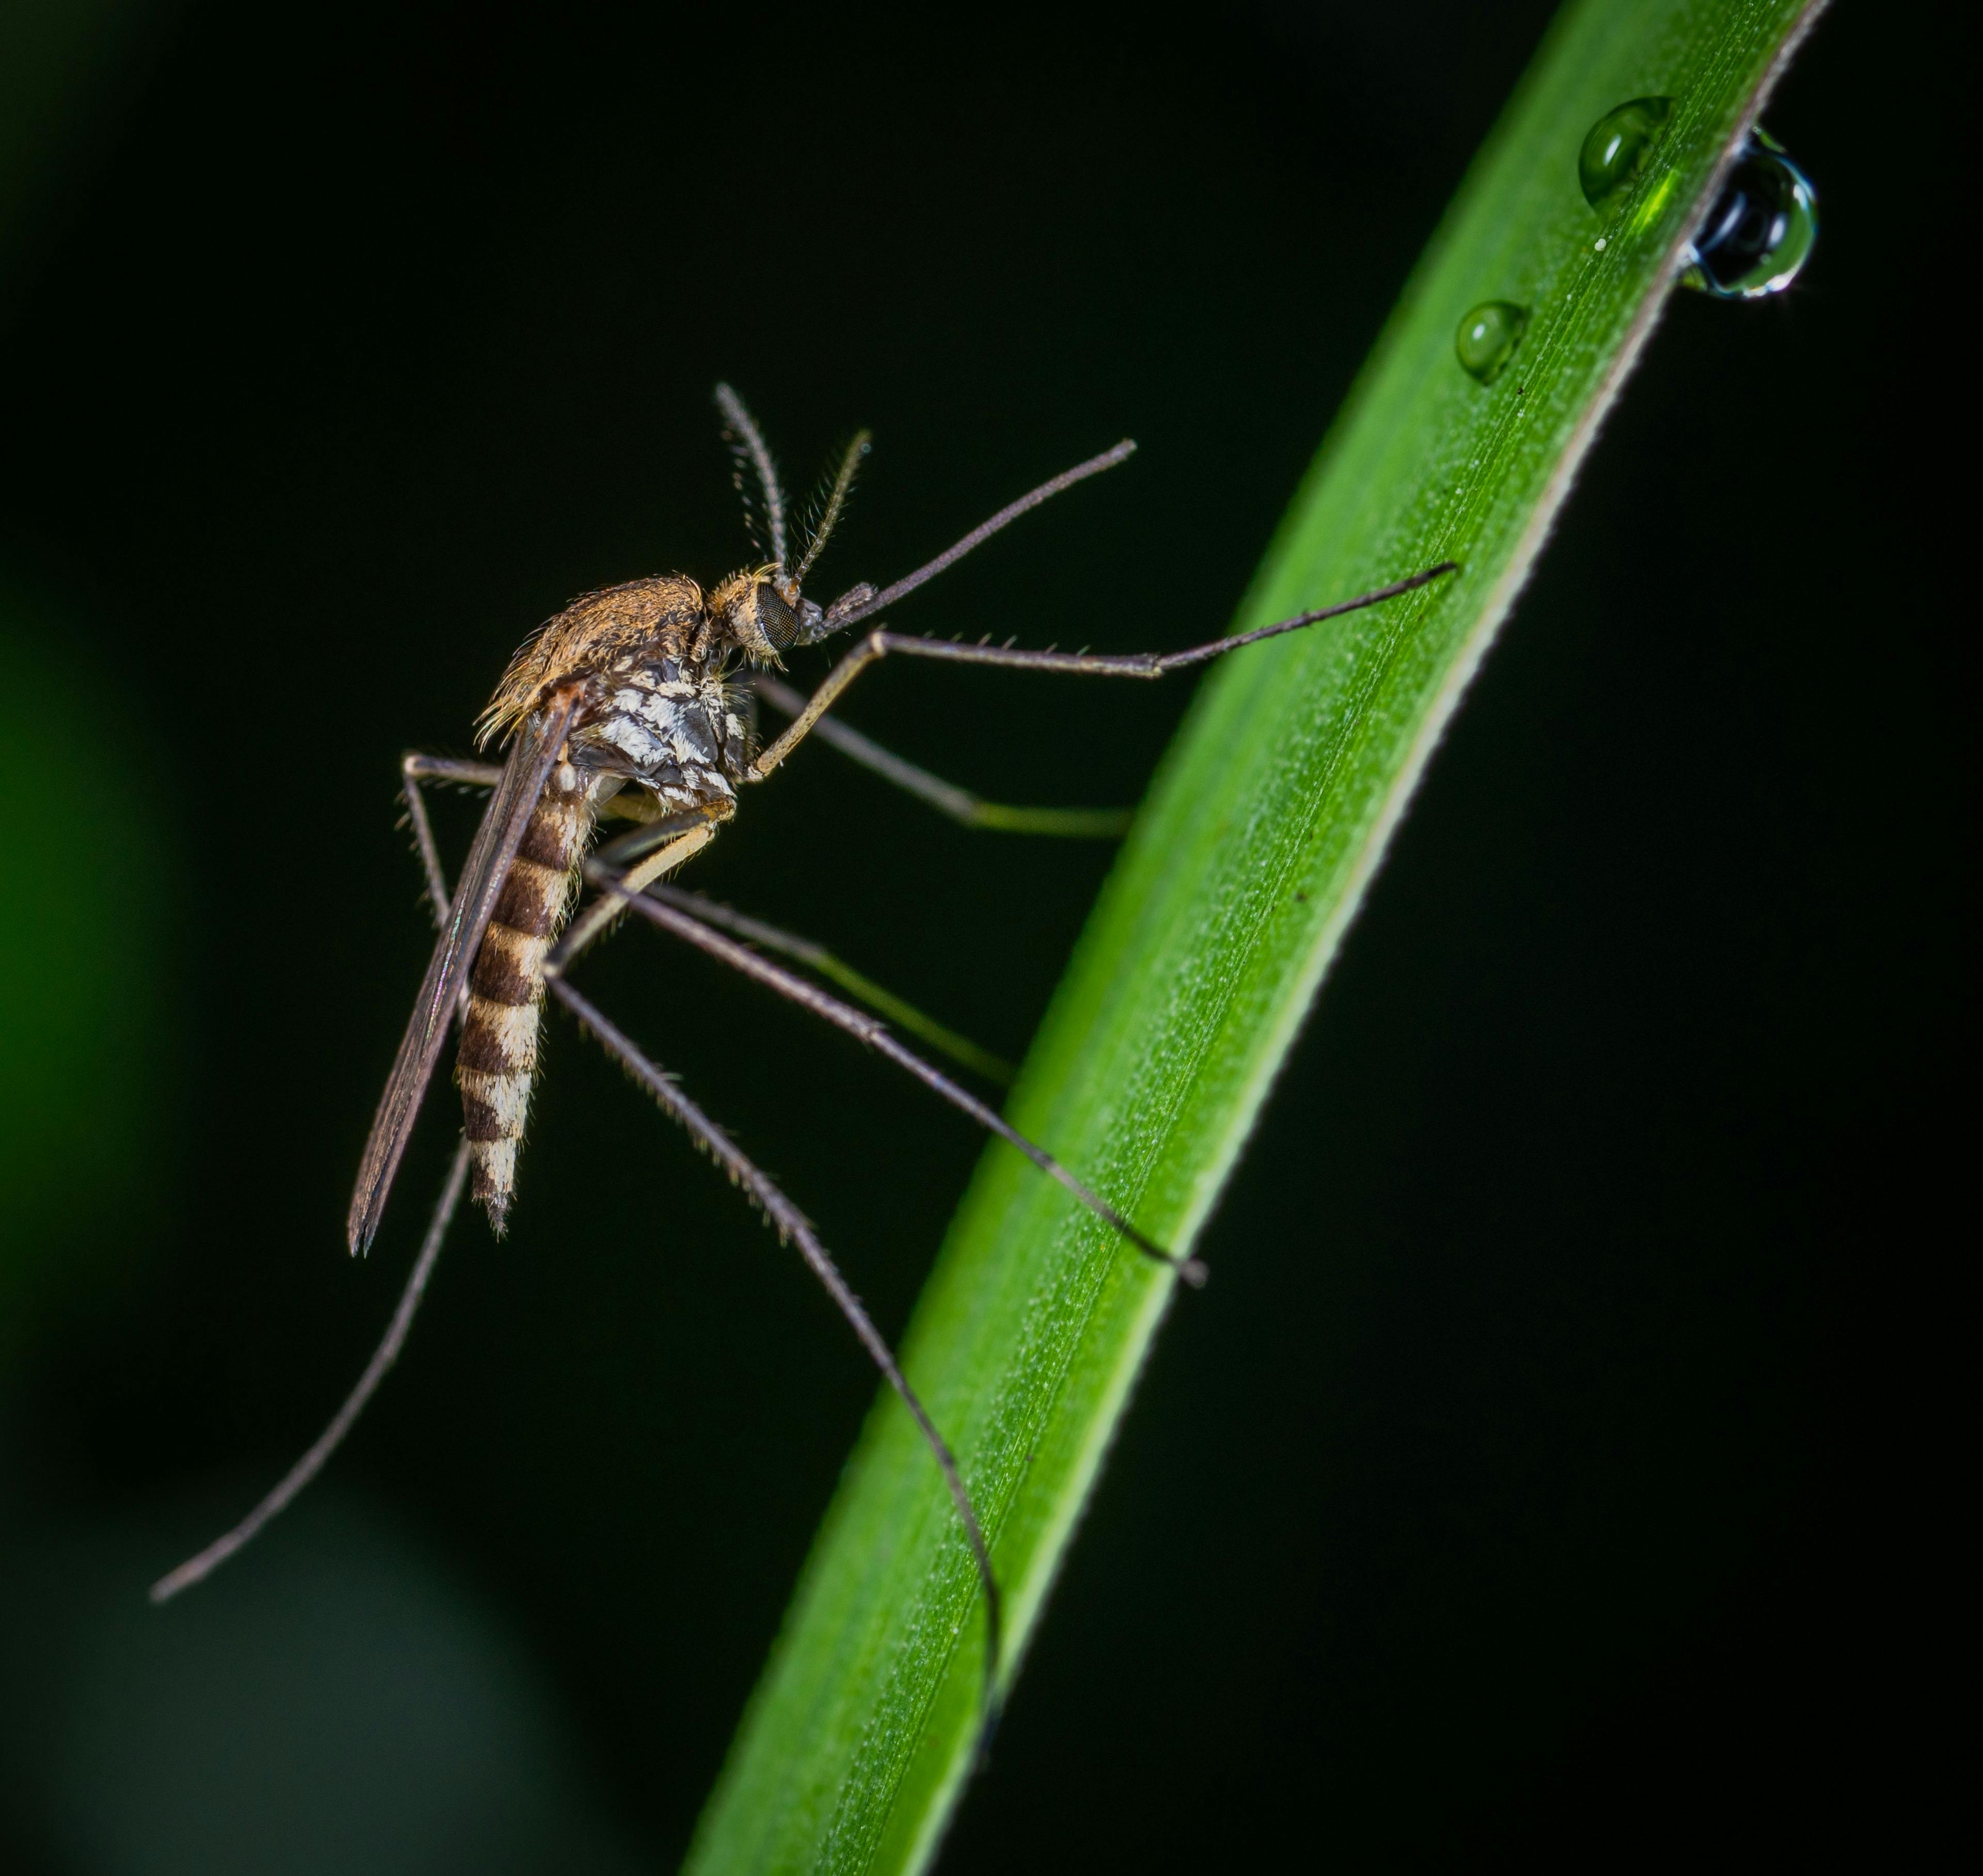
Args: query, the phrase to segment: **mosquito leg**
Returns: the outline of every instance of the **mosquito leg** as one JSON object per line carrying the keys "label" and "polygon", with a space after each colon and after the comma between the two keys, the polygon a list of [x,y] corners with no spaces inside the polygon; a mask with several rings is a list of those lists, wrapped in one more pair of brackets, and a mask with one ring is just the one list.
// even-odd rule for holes
{"label": "mosquito leg", "polygon": [[[657,883],[645,888],[647,894],[703,922],[731,932],[756,945],[797,959],[911,1034],[916,1035],[964,1066],[1002,1085],[1009,1086],[1017,1076],[1015,1066],[934,1020],[846,964],[824,947],[707,899]],[[600,854],[601,863],[609,863],[609,856]]]}
{"label": "mosquito leg", "polygon": [[712,818],[704,808],[684,811],[646,822],[604,844],[597,851],[596,858],[618,871],[674,842],[681,836],[704,826]]}
{"label": "mosquito leg", "polygon": [[983,1700],[986,1731],[996,1707],[1002,1632],[1001,1597],[980,1523],[954,1456],[901,1369],[895,1356],[803,1214],[711,1119],[563,978],[553,975],[548,979],[550,991],[746,1195],[784,1242],[794,1242],[882,1374],[908,1410],[937,1463],[964,1528],[986,1602],[987,1643]]}
{"label": "mosquito leg", "polygon": [[[1400,596],[1457,569],[1457,563],[1448,560],[1356,597],[1254,630],[1169,654],[1099,654],[1020,649],[906,636],[878,628],[868,632],[843,657],[784,734],[757,757],[751,771],[754,779],[763,780],[775,770],[863,670],[886,655],[901,654],[959,663],[1067,674],[1154,680],[1220,657],[1232,650]],[[866,616],[890,597],[884,592],[848,609],[844,623]]]}
{"label": "mosquito leg", "polygon": [[457,780],[493,788],[501,778],[501,770],[477,764],[460,763],[410,751],[402,760],[401,771],[403,794],[426,878],[429,901],[437,928],[445,924],[450,900],[421,784],[423,778]]}
{"label": "mosquito leg", "polygon": [[[968,828],[1073,838],[1116,838],[1125,833],[1133,818],[1133,810],[1027,808],[988,801],[908,761],[831,717],[821,716],[814,723],[813,733],[844,755]],[[755,694],[789,718],[798,718],[807,707],[804,695],[761,672],[751,679]]]}
{"label": "mosquito leg", "polygon": [[[343,1440],[398,1356],[422,1299],[460,1197],[470,1164],[468,1144],[461,1142],[425,1240],[384,1337],[353,1389],[324,1432],[280,1482],[239,1524],[153,1585],[149,1597],[159,1604],[203,1579],[247,1543],[313,1479]],[[423,777],[452,780],[493,787],[502,777],[499,768],[409,753],[401,763],[405,795],[426,880],[429,901],[436,926],[445,925],[451,899],[420,784]]]}
{"label": "mosquito leg", "polygon": [[149,1593],[153,1603],[162,1603],[203,1579],[245,1546],[311,1482],[343,1441],[401,1351],[423,1297],[465,1185],[470,1164],[469,1145],[464,1140],[457,1152],[424,1241],[387,1330],[355,1387],[322,1434],[271,1492],[236,1527],[155,1583]]}
{"label": "mosquito leg", "polygon": [[500,784],[503,773],[501,765],[410,751],[402,760],[402,774],[407,777],[456,782],[466,786],[492,789]]}
{"label": "mosquito leg", "polygon": [[452,781],[470,787],[493,789],[502,781],[503,771],[500,766],[413,752],[406,753],[401,763],[403,791],[425,872],[430,903],[434,908],[436,925],[445,922],[450,898],[421,785],[422,780]]}
{"label": "mosquito leg", "polygon": [[1200,1286],[1207,1272],[1195,1258],[1181,1257],[1158,1245],[1092,1191],[1056,1159],[1011,1125],[998,1113],[901,1044],[884,1026],[670,905],[634,891],[597,864],[588,865],[587,878],[640,915],[847,1032],[901,1068],[986,1129],[1012,1145],[1145,1256],[1167,1266],[1183,1280]]}
{"label": "mosquito leg", "polygon": [[804,737],[816,727],[838,697],[867,667],[887,654],[886,635],[878,630],[867,635],[837,664],[783,733],[755,757],[748,772],[751,779],[762,781],[768,777]]}
{"label": "mosquito leg", "polygon": [[[703,818],[630,867],[624,877],[643,886],[663,878],[708,844],[727,815]],[[610,897],[594,900],[574,921],[547,961],[547,968],[554,971],[568,964],[608,928],[622,914],[624,908],[617,901]],[[654,831],[644,828],[642,834]]]}

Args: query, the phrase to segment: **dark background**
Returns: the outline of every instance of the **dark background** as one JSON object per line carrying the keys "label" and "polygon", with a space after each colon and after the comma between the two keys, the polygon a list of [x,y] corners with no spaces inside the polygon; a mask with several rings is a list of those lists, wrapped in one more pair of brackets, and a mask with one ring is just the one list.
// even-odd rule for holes
{"label": "dark background", "polygon": [[[1543,4],[1259,5],[1160,35],[1148,18],[1025,12],[944,25],[741,12],[497,22],[471,8],[108,7],[62,43],[5,155],[13,166],[0,351],[0,647],[8,662],[6,1337],[0,1338],[0,1843],[11,1868],[120,1871],[605,1869],[676,1860],[753,1680],[873,1384],[851,1339],[791,1258],[703,1164],[556,1018],[511,1236],[465,1221],[406,1359],[326,1481],[256,1551],[162,1617],[143,1583],[232,1517],[313,1436],[363,1363],[403,1272],[448,1130],[416,1143],[404,1198],[367,1265],[339,1242],[356,1152],[429,944],[393,765],[403,747],[460,751],[513,643],[573,592],[640,571],[714,577],[746,552],[707,399],[719,376],[752,401],[801,486],[858,423],[877,436],[870,470],[822,590],[912,565],[1034,480],[1131,433],[1132,466],[1015,533],[918,603],[915,625],[1096,637],[1090,609],[1142,622],[1112,649],[1191,642],[1223,624],[1267,533],[1551,8]],[[1932,411],[1941,330],[1905,61],[1882,9],[1848,5],[1825,22],[1768,115],[1821,196],[1824,232],[1807,277],[1759,306],[1678,298],[1435,764],[1206,1245],[1217,1276],[1163,1339],[945,1860],[952,1871],[1570,1857],[1892,1845],[1945,1775],[1936,1734],[1914,1716],[1951,1677],[1936,1443],[1957,1394],[1944,1324],[1955,1310],[1927,1213],[1955,1146],[1938,1078],[1955,1061],[1959,610],[1933,573],[1949,538],[1927,507],[1910,426]],[[795,762],[698,864],[694,884],[826,941],[987,1045],[1021,1052],[1108,863],[1107,850],[968,835],[819,750]],[[586,967],[587,987],[757,1152],[820,1223],[891,1332],[904,1319],[979,1146],[883,1065],[698,961],[630,933]],[[850,718],[945,774],[1005,799],[1133,801],[1187,692],[1098,697],[1007,679],[890,667],[867,680]],[[450,804],[443,838],[458,855],[473,804]]]}

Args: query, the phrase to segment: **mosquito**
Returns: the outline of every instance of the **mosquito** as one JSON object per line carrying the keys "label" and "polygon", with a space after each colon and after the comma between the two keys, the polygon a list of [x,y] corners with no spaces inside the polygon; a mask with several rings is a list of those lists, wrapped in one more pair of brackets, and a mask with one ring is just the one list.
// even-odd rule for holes
{"label": "mosquito", "polygon": [[[209,1575],[292,1502],[333,1453],[400,1353],[465,1189],[501,1236],[512,1206],[546,995],[557,1000],[727,1175],[785,1244],[795,1246],[918,1426],[948,1490],[975,1567],[986,1613],[985,1713],[994,1710],[999,1673],[1002,1607],[982,1524],[954,1454],[809,1220],[714,1120],[573,984],[568,972],[582,953],[627,914],[653,925],[854,1036],[1022,1153],[1134,1250],[1192,1286],[1204,1281],[1202,1264],[1158,1244],[1061,1162],[871,1015],[766,955],[791,956],[940,1050],[995,1080],[1011,1078],[1006,1066],[870,983],[821,947],[663,883],[734,817],[741,788],[767,781],[810,734],[968,826],[1077,838],[1120,834],[1128,817],[1110,811],[1021,808],[986,801],[896,756],[828,715],[863,671],[891,655],[1061,674],[1152,681],[1413,590],[1455,569],[1445,561],[1363,594],[1259,628],[1169,654],[1096,654],[905,636],[871,621],[1049,498],[1125,461],[1135,446],[1126,440],[1052,478],[1007,506],[926,564],[882,589],[859,583],[823,607],[802,590],[842,514],[871,440],[864,430],[845,450],[796,563],[789,556],[786,500],[763,434],[735,392],[720,384],[714,393],[758,561],[708,591],[679,574],[645,578],[582,595],[530,635],[511,661],[479,724],[478,744],[508,744],[501,766],[410,753],[401,763],[404,797],[439,935],[364,1151],[346,1225],[353,1255],[372,1245],[423,1098],[453,1030],[463,1136],[390,1325],[359,1380],[322,1436],[242,1522],[152,1587],[160,1603]],[[493,791],[454,890],[448,889],[422,789],[425,783],[470,784]],[[783,653],[867,627],[810,697],[779,681]],[[755,728],[760,703],[788,720],[762,747]],[[632,821],[633,831],[594,846],[603,817]]]}

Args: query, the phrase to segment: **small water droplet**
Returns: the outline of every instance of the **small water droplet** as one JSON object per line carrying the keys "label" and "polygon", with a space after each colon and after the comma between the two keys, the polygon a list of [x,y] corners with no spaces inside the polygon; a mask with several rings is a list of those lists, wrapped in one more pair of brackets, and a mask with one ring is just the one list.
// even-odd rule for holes
{"label": "small water droplet", "polygon": [[1483,385],[1492,382],[1513,356],[1530,317],[1527,307],[1506,301],[1489,301],[1470,308],[1460,323],[1455,340],[1456,353],[1463,368]]}
{"label": "small water droplet", "polygon": [[1594,242],[1594,251],[1599,252],[1605,251],[1607,246],[1606,238],[1600,237]]}
{"label": "small water droplet", "polygon": [[1738,159],[1714,206],[1694,239],[1694,263],[1682,276],[1683,284],[1720,299],[1756,299],[1783,291],[1800,273],[1814,243],[1817,230],[1815,196],[1811,184],[1776,142],[1758,127]]}
{"label": "small water droplet", "polygon": [[1578,178],[1583,193],[1593,208],[1600,206],[1605,200],[1637,179],[1674,109],[1672,99],[1664,96],[1647,96],[1623,103],[1599,119],[1584,139],[1578,159]]}

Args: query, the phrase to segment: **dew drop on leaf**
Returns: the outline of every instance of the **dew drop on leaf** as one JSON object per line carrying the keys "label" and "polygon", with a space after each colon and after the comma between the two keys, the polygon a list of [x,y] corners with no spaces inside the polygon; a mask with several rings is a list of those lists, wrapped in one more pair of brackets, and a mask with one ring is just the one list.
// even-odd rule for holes
{"label": "dew drop on leaf", "polygon": [[1613,109],[1596,122],[1584,138],[1578,159],[1578,177],[1582,192],[1592,206],[1597,207],[1637,178],[1672,112],[1674,100],[1666,96],[1647,96],[1630,101]]}
{"label": "dew drop on leaf", "polygon": [[1784,290],[1797,275],[1812,250],[1817,230],[1814,192],[1808,181],[1774,140],[1759,127],[1754,133],[1693,240],[1693,264],[1681,277],[1684,284],[1720,299],[1757,299]]}
{"label": "dew drop on leaf", "polygon": [[1471,376],[1483,384],[1491,383],[1513,356],[1530,317],[1528,309],[1510,301],[1489,301],[1473,306],[1463,316],[1456,334],[1455,349],[1460,363]]}

